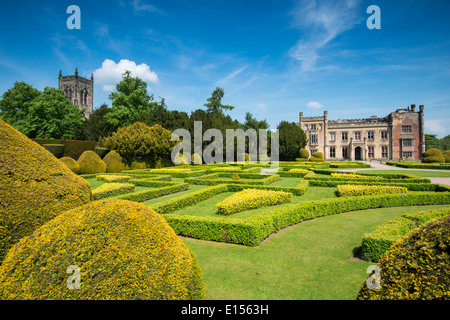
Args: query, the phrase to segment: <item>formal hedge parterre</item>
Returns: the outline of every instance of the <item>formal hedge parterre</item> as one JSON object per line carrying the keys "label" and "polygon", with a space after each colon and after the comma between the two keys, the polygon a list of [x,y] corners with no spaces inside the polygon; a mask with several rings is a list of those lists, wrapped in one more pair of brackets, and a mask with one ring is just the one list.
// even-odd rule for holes
{"label": "formal hedge parterre", "polygon": [[233,192],[243,190],[248,188],[255,189],[269,190],[278,191],[282,191],[286,192],[291,193],[296,196],[300,196],[304,194],[309,186],[309,182],[306,180],[301,180],[297,185],[296,187],[292,187],[270,186],[249,185],[229,184],[228,185],[228,191]]}
{"label": "formal hedge parterre", "polygon": [[336,187],[339,185],[350,184],[367,185],[390,186],[395,186],[406,187],[410,191],[434,191],[441,192],[450,191],[450,187],[446,185],[438,184],[421,183],[397,182],[380,182],[376,181],[368,182],[370,181],[352,180],[338,180],[326,179],[312,178],[308,179],[310,186],[329,187]]}
{"label": "formal hedge parterre", "polygon": [[110,196],[114,196],[126,193],[134,192],[135,188],[135,185],[130,183],[120,183],[115,182],[111,183],[105,183],[98,187],[93,190],[92,191],[93,199],[96,200],[102,199]]}
{"label": "formal hedge parterre", "polygon": [[[286,204],[263,213],[253,215],[245,219],[239,219],[227,217],[207,217],[189,216],[172,214],[164,215],[165,219],[178,234],[205,240],[219,241],[254,246],[258,244],[271,234],[291,225],[307,220],[323,216],[358,210],[387,207],[425,205],[450,204],[450,192],[418,192],[413,193],[386,195],[381,195],[339,198],[302,202],[294,204]],[[159,211],[156,206],[154,211]],[[223,192],[221,189],[218,193]]]}
{"label": "formal hedge parterre", "polygon": [[387,194],[404,193],[408,192],[408,189],[404,187],[392,186],[382,186],[374,185],[376,186],[353,185],[337,185],[338,193],[339,197],[359,196],[366,195],[383,194]]}
{"label": "formal hedge parterre", "polygon": [[253,209],[266,206],[278,205],[283,203],[290,202],[292,197],[292,193],[282,192],[284,191],[278,191],[255,189],[245,189],[228,197],[216,205],[218,213],[224,215],[228,215],[249,209]]}
{"label": "formal hedge parterre", "polygon": [[364,234],[362,238],[361,257],[365,260],[375,262],[377,262],[392,245],[412,230],[432,219],[443,216],[450,215],[450,208],[442,208],[433,210],[421,211],[412,213],[408,213],[401,216],[375,228],[372,232]]}

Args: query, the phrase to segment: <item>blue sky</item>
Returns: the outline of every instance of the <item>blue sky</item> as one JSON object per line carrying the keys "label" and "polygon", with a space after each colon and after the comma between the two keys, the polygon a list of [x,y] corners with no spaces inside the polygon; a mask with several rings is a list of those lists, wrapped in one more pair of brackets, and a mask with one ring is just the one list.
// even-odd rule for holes
{"label": "blue sky", "polygon": [[[425,105],[426,132],[442,137],[450,133],[450,0],[389,0],[310,0],[298,1],[240,0],[176,1],[130,0],[90,1],[78,0],[62,1],[2,1],[0,25],[0,94],[13,86],[14,81],[24,81],[41,90],[46,86],[57,87],[59,69],[65,75],[73,74],[76,66],[80,75],[87,77],[95,73],[94,107],[105,103],[111,105],[108,95],[120,78],[121,70],[126,68],[147,81],[149,91],[158,99],[164,97],[169,108],[190,112],[201,107],[217,85],[226,90],[223,102],[237,107],[228,114],[241,121],[248,110],[258,119],[267,119],[273,129],[283,120],[298,122],[299,112],[307,116],[321,115],[328,109],[330,119],[384,116],[395,110],[412,104]],[[77,4],[81,10],[81,30],[69,30],[66,25],[68,5]],[[371,4],[381,8],[381,30],[369,30],[365,24],[370,15],[366,11]]]}

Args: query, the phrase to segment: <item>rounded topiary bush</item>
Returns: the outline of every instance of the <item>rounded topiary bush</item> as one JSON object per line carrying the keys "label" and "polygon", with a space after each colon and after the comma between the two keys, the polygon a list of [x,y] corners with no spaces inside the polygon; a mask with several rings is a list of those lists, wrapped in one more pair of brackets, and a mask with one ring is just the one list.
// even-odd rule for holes
{"label": "rounded topiary bush", "polygon": [[319,152],[315,152],[310,158],[309,160],[313,162],[322,162],[326,161],[324,159],[323,153]]}
{"label": "rounded topiary bush", "polygon": [[300,148],[299,154],[299,158],[304,159],[309,159],[310,155],[309,151],[303,148],[301,150]]}
{"label": "rounded topiary bush", "polygon": [[62,162],[73,172],[77,174],[80,172],[80,166],[77,161],[72,158],[68,157],[64,157],[60,159],[58,159]]}
{"label": "rounded topiary bush", "polygon": [[450,150],[446,150],[448,151],[443,152],[444,160],[445,158],[445,163],[450,163]]}
{"label": "rounded topiary bush", "polygon": [[380,260],[378,264],[380,271],[380,289],[368,289],[366,283],[359,292],[358,299],[363,300],[398,300],[435,299],[446,300],[450,299],[450,216],[448,215],[430,221],[415,229],[393,245]]}
{"label": "rounded topiary bush", "polygon": [[75,174],[65,165],[40,145],[32,141],[2,120],[0,121],[0,262],[11,247],[22,238],[29,235],[40,226],[64,211],[80,206],[92,200],[91,188],[88,182]]}
{"label": "rounded topiary bush", "polygon": [[[163,218],[149,207],[139,203],[123,200],[112,199],[98,201],[67,211],[44,225],[30,236],[23,239],[11,249],[0,268],[0,299],[106,299],[110,300],[159,299],[204,299],[204,289],[201,269],[193,253],[179,238]],[[66,273],[68,266],[77,266],[80,272],[79,289],[69,289],[67,285],[70,274]]]}
{"label": "rounded topiary bush", "polygon": [[88,150],[81,155],[77,161],[79,163],[80,167],[80,174],[105,173],[106,171],[106,164],[94,151]]}
{"label": "rounded topiary bush", "polygon": [[123,159],[117,151],[111,150],[103,159],[103,160],[106,165],[106,172],[111,173],[118,173],[122,171],[122,170],[126,170],[130,168],[125,164]]}
{"label": "rounded topiary bush", "polygon": [[423,163],[445,163],[445,159],[441,151],[433,148],[426,151],[423,155]]}

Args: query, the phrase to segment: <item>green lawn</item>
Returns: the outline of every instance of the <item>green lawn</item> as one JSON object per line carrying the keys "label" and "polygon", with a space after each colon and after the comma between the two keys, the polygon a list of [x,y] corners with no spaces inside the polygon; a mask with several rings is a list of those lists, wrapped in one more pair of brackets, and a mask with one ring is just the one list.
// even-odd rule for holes
{"label": "green lawn", "polygon": [[355,299],[361,284],[367,279],[366,268],[374,263],[359,261],[349,261],[354,249],[360,246],[362,234],[370,231],[376,226],[384,223],[407,212],[444,207],[449,207],[448,206],[426,206],[373,209],[346,213],[314,219],[283,230],[272,236],[257,247],[252,247],[205,241],[187,238],[182,238],[188,247],[192,249],[198,260],[203,271],[207,299],[258,299],[276,300]]}

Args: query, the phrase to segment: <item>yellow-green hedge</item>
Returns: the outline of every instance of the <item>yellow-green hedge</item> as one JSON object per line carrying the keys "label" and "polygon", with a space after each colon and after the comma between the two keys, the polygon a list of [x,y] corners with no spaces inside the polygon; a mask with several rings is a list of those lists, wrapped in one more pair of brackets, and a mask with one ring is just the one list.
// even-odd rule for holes
{"label": "yellow-green hedge", "polygon": [[[131,201],[110,199],[98,201],[67,211],[41,227],[30,236],[23,239],[11,249],[0,268],[0,299],[72,299],[113,300],[204,299],[204,288],[201,269],[193,253],[177,236],[164,219],[147,206]],[[72,275],[65,273],[70,265],[78,266],[80,270],[80,289],[68,289],[67,280]]]}
{"label": "yellow-green hedge", "polygon": [[106,165],[104,161],[93,151],[88,150],[88,151],[83,152],[83,153],[79,158],[77,161],[79,163],[80,167],[80,174],[103,173],[107,172],[106,171]]}
{"label": "yellow-green hedge", "polygon": [[330,174],[332,178],[343,179],[349,179],[354,180],[358,179],[369,180],[381,180],[384,178],[380,176],[364,175],[360,175],[353,173],[333,173],[333,172]]}
{"label": "yellow-green hedge", "polygon": [[127,193],[134,192],[135,188],[135,185],[130,183],[123,183],[113,182],[111,183],[105,183],[98,187],[93,190],[92,189],[93,200],[97,200],[108,197],[122,194]]}
{"label": "yellow-green hedge", "polygon": [[292,199],[292,193],[289,193],[281,191],[277,191],[257,189],[245,189],[238,192],[218,203],[216,206],[219,214],[226,215],[232,214],[238,212],[250,209],[259,208],[259,207],[276,205],[288,202]]}
{"label": "yellow-green hedge", "polygon": [[409,191],[406,187],[394,186],[387,186],[365,185],[337,185],[338,193],[339,197],[360,196],[365,195],[386,194],[405,193]]}
{"label": "yellow-green hedge", "polygon": [[370,289],[364,284],[358,295],[358,300],[450,300],[450,294],[450,215],[434,219],[413,230],[392,246],[384,255],[378,264],[380,271],[380,289]]}
{"label": "yellow-green hedge", "polygon": [[34,142],[0,119],[0,263],[4,256],[11,247],[22,238],[31,234],[34,230],[64,211],[92,201],[91,187],[87,181],[73,173],[70,169],[41,146]]}
{"label": "yellow-green hedge", "polygon": [[131,176],[119,175],[96,175],[96,179],[99,181],[110,182],[108,183],[115,182],[128,182],[128,181],[133,178]]}
{"label": "yellow-green hedge", "polygon": [[70,170],[76,174],[79,174],[80,172],[80,166],[77,161],[72,158],[68,157],[65,157],[58,159],[67,166]]}

